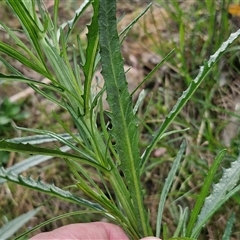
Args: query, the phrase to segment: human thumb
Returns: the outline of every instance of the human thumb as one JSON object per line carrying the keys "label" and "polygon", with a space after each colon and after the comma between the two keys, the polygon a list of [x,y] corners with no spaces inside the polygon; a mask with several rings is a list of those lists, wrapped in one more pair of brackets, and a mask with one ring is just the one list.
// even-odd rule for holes
{"label": "human thumb", "polygon": [[140,239],[141,240],[162,240],[160,238],[154,237],[147,237]]}

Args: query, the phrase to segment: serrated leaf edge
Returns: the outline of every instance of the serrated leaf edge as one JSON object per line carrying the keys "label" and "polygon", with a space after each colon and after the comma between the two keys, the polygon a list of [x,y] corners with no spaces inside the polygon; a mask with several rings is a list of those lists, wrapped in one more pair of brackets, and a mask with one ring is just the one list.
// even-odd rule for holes
{"label": "serrated leaf edge", "polygon": [[72,202],[83,205],[91,209],[97,210],[104,211],[104,207],[103,209],[99,204],[90,202],[90,201],[81,198],[77,196],[72,194],[71,192],[61,189],[53,184],[49,184],[44,182],[39,178],[38,180],[35,180],[29,176],[27,178],[21,175],[17,175],[14,173],[10,171],[5,170],[2,166],[0,169],[0,178],[3,178],[7,180],[18,184],[38,191],[43,192],[56,197]]}
{"label": "serrated leaf edge", "polygon": [[213,187],[212,194],[208,196],[205,200],[204,204],[198,217],[197,223],[193,229],[192,234],[194,237],[196,233],[199,228],[199,226],[204,225],[202,224],[208,220],[205,218],[210,218],[209,213],[213,214],[213,212],[216,208],[216,205],[220,204],[225,197],[226,197],[228,193],[232,191],[236,185],[240,177],[240,155],[239,155],[237,160],[233,162],[232,162],[230,167],[226,169],[223,169],[223,174],[221,178],[218,183],[214,184],[213,183]]}

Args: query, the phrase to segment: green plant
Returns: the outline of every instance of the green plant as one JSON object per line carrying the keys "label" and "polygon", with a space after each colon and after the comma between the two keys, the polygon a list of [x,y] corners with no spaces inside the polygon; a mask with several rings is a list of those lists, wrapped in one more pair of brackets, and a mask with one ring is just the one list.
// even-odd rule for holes
{"label": "green plant", "polygon": [[[166,54],[171,48],[175,47],[175,57],[168,60],[172,71],[168,71],[171,82],[175,82],[179,84],[179,89],[185,89],[198,71],[199,67],[202,63],[203,59],[208,59],[212,53],[216,51],[222,43],[222,39],[226,39],[232,31],[236,30],[227,9],[232,0],[220,1],[191,1],[191,3],[165,0],[166,1],[155,1],[166,10],[168,16],[167,20],[170,19],[171,28],[168,28],[168,32],[167,37],[161,36],[159,43],[154,42],[153,46],[154,50],[162,55]],[[181,114],[176,118],[176,122],[186,126],[192,126],[188,134],[190,138],[197,140],[192,153],[194,156],[201,151],[207,152],[213,156],[224,147],[225,142],[222,136],[222,132],[232,115],[235,106],[231,107],[231,93],[225,93],[226,89],[235,83],[235,81],[238,77],[238,70],[233,70],[235,67],[231,59],[238,59],[238,52],[234,51],[235,46],[228,49],[226,53],[221,59],[212,69],[206,80],[201,85],[196,94],[192,98]],[[237,147],[233,148],[231,144],[231,151],[238,155]],[[177,96],[174,91],[174,86],[173,89],[174,100]],[[218,128],[212,128],[217,124]]]}
{"label": "green plant", "polygon": [[[18,103],[10,102],[9,99],[5,98],[0,104],[0,132],[1,136],[9,137],[9,131],[11,128],[12,123],[14,122],[23,120],[29,117],[29,114],[26,112],[22,112],[21,110],[22,104]],[[1,151],[0,154],[0,166],[1,166],[7,163],[9,157],[9,153],[4,151]]]}
{"label": "green plant", "polygon": [[[228,48],[231,43],[239,37],[240,30],[231,35],[200,69],[199,73],[184,92],[159,128],[141,156],[139,146],[139,123],[136,115],[138,103],[135,107],[132,101],[132,93],[129,93],[120,50],[120,38],[126,34],[141,15],[135,20],[119,35],[117,31],[116,2],[107,0],[93,1],[88,0],[77,10],[74,18],[59,27],[57,23],[59,0],[55,0],[52,19],[41,1],[22,1],[8,0],[7,2],[20,21],[31,48],[18,38],[17,34],[6,26],[3,22],[0,22],[5,31],[13,38],[22,51],[18,51],[4,42],[0,42],[0,51],[19,61],[24,65],[51,80],[51,84],[46,84],[27,78],[1,57],[0,59],[12,73],[11,75],[0,74],[0,81],[17,81],[26,83],[39,93],[69,113],[77,128],[77,132],[73,133],[59,117],[56,113],[52,113],[66,133],[59,134],[43,129],[20,129],[38,134],[29,138],[4,140],[0,141],[0,150],[42,155],[63,158],[75,178],[75,186],[88,197],[90,201],[75,195],[54,185],[16,174],[8,169],[0,169],[0,177],[13,182],[86,207],[89,213],[98,213],[121,226],[132,240],[153,234],[147,210],[144,206],[144,194],[140,179],[150,155],[157,143],[167,135],[182,131],[165,132],[169,126],[199,86],[219,58]],[[213,187],[212,194],[207,198],[214,176],[223,157],[223,150],[215,160],[203,185],[202,190],[188,221],[186,209],[180,211],[179,222],[172,239],[196,239],[205,223],[226,200],[239,190],[240,186],[235,186],[239,177],[239,159],[233,163],[229,169],[225,170],[221,180]],[[88,28],[86,53],[82,50],[80,37],[78,35],[76,44],[73,48],[73,63],[69,61],[68,46],[69,38],[75,25],[83,12],[91,4],[93,9],[92,21]],[[187,142],[183,141],[161,193],[156,228],[156,236],[163,235],[164,239],[170,239],[161,229],[164,205],[186,147]],[[98,93],[94,93],[92,86],[93,74],[100,65],[102,69],[102,75],[104,79],[104,88]],[[61,149],[54,148],[37,147],[38,143],[56,141],[64,145]],[[102,190],[92,178],[86,166],[94,170],[104,187]],[[103,94],[106,90],[110,111],[104,111],[103,106]],[[48,91],[57,92],[62,98],[55,98]],[[148,76],[154,73],[157,69],[170,55],[170,53]],[[23,171],[32,166],[29,161],[25,160],[26,165]],[[231,227],[232,218],[227,228],[226,235]],[[39,13],[35,12],[37,6]]]}
{"label": "green plant", "polygon": [[38,208],[33,210],[32,210],[27,213],[24,214],[12,220],[7,222],[1,229],[0,227],[0,234],[2,239],[7,239],[9,238],[19,229],[28,221],[35,215],[39,212],[40,208]]}
{"label": "green plant", "polygon": [[9,126],[9,125],[12,121],[16,121],[25,119],[30,116],[29,115],[29,114],[25,112],[21,112],[21,105],[17,103],[10,102],[8,99],[5,99],[1,102],[0,107],[0,133],[3,134]]}

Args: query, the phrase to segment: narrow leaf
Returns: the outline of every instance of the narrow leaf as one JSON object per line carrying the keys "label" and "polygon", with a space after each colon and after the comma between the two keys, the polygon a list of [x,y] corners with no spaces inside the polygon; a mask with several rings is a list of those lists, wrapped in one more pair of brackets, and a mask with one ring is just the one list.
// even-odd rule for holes
{"label": "narrow leaf", "polygon": [[233,225],[236,219],[235,217],[235,213],[232,213],[229,219],[228,219],[224,233],[222,237],[222,240],[230,240],[232,231]]}
{"label": "narrow leaf", "polygon": [[[221,199],[219,199],[219,201],[217,205],[214,205],[210,212],[208,213],[207,214],[205,218],[206,222],[218,209],[219,211],[219,209],[227,200],[231,198],[234,194],[239,193],[240,189],[240,185],[238,185],[225,195],[225,197]],[[198,229],[195,229],[196,234],[194,235],[198,236],[200,233],[201,228],[202,228],[205,223],[201,223],[203,224],[201,226],[200,223]]]}
{"label": "narrow leaf", "polygon": [[159,68],[168,60],[174,51],[174,49],[172,50],[157,64],[150,72],[150,74],[149,72],[145,78],[144,76],[144,78],[141,82],[131,94],[132,97],[133,95],[147,80],[154,75]]}
{"label": "narrow leaf", "polygon": [[[32,167],[36,166],[39,164],[49,160],[53,158],[53,156],[49,156],[38,155],[34,156],[33,156],[21,161],[6,169],[6,171],[10,171],[16,173],[14,174],[19,174],[25,171],[26,171]],[[60,148],[60,151],[65,152],[70,150],[72,148],[65,146]],[[0,178],[0,184],[2,184],[7,181],[5,180]]]}
{"label": "narrow leaf", "polygon": [[196,202],[193,209],[191,213],[190,219],[187,228],[186,236],[191,236],[191,231],[192,231],[198,217],[198,215],[208,194],[209,194],[210,188],[212,184],[214,177],[225,154],[226,150],[222,150],[215,159],[207,175],[203,184],[203,186],[199,195],[197,198]]}
{"label": "narrow leaf", "polygon": [[30,55],[30,59],[32,59],[36,64],[37,65],[42,65],[43,70],[45,68],[34,54],[29,47],[25,46],[27,45],[22,42],[24,41],[21,41],[19,37],[9,28],[0,20],[0,23],[1,25],[9,35],[15,42],[17,45],[18,46],[26,52],[29,57]]}
{"label": "narrow leaf", "polygon": [[65,200],[71,202],[83,205],[91,209],[98,210],[104,210],[101,206],[95,203],[89,202],[91,201],[86,200],[74,195],[68,191],[63,190],[57,187],[53,184],[49,184],[45,183],[40,180],[35,180],[30,177],[26,178],[21,175],[17,175],[11,172],[6,171],[4,168],[0,168],[0,176],[1,178],[5,178],[7,180],[23,186],[26,187],[30,188],[34,190],[46,193],[49,195],[57,197]]}
{"label": "narrow leaf", "polygon": [[156,145],[164,132],[165,132],[168,127],[172,122],[191,97],[208,74],[221,55],[225,52],[228,48],[240,35],[240,29],[234,33],[231,34],[227,40],[221,46],[216,52],[214,55],[210,56],[209,60],[204,62],[204,65],[200,67],[199,73],[198,74],[194,80],[192,80],[188,88],[184,91],[179,99],[167,116],[163,123],[161,125],[157,133],[154,137],[151,143],[147,148],[143,154],[142,156],[141,167],[143,167],[150,155]]}
{"label": "narrow leaf", "polygon": [[134,24],[138,22],[138,21],[149,9],[152,5],[152,3],[151,3],[149,4],[148,4],[146,8],[145,8],[143,12],[142,12],[125,27],[119,34],[120,37],[124,35],[124,36],[127,35],[127,34],[131,29],[134,25]]}
{"label": "narrow leaf", "polygon": [[[8,142],[19,143],[27,144],[25,143],[27,143],[35,145],[35,144],[39,144],[51,142],[57,141],[56,138],[54,138],[48,135],[32,135],[34,136],[30,136],[15,138],[5,140]],[[58,134],[58,135],[67,140],[67,139],[71,139],[73,137],[69,134],[65,133],[61,134]]]}
{"label": "narrow leaf", "polygon": [[46,71],[46,70],[39,65],[38,65],[31,60],[33,59],[29,59],[24,55],[22,54],[14,48],[5,43],[4,43],[0,41],[0,52],[4,53],[9,56],[13,58],[14,59],[18,60],[20,62],[24,65],[37,72],[48,78],[51,76]]}
{"label": "narrow leaf", "polygon": [[31,7],[29,8],[26,7],[25,2],[24,0],[14,1],[16,0],[7,0],[7,2],[11,7],[16,14],[20,21],[27,34],[28,37],[29,35],[29,40],[32,44],[43,65],[45,64],[45,61],[41,47],[39,43],[39,39],[43,38],[45,34],[43,28],[40,23],[40,20],[38,19],[36,14],[33,16],[37,18],[35,20],[31,14],[32,13],[30,12],[35,13],[35,1],[31,0]]}
{"label": "narrow leaf", "polygon": [[212,194],[206,198],[204,204],[198,217],[197,223],[196,224],[192,232],[192,237],[197,237],[201,228],[206,222],[222,204],[224,200],[229,198],[229,194],[235,190],[235,186],[239,180],[240,176],[240,154],[238,158],[236,161],[235,161],[231,163],[231,167],[223,170],[223,175],[218,183],[213,185],[213,187]]}
{"label": "narrow leaf", "polygon": [[59,27],[63,29],[67,26],[68,26],[68,31],[66,35],[66,40],[68,39],[71,34],[72,31],[74,27],[78,21],[78,20],[83,13],[86,9],[92,2],[94,0],[85,0],[81,5],[75,12],[75,14],[74,18],[64,23]]}
{"label": "narrow leaf", "polygon": [[62,152],[59,150],[50,149],[46,148],[42,148],[34,146],[29,144],[25,144],[19,143],[18,144],[5,141],[6,140],[2,140],[1,142],[0,140],[0,150],[6,151],[10,151],[24,153],[33,154],[37,154],[50,156],[70,159],[84,163],[92,166],[105,172],[106,171],[108,171],[103,167],[98,164],[98,163],[93,160],[91,160],[75,155],[64,152]]}
{"label": "narrow leaf", "polygon": [[46,83],[25,77],[17,75],[7,75],[0,73],[0,84],[6,81],[7,82],[11,82],[15,81],[22,82],[29,84],[33,84],[37,85],[53,90],[53,91],[62,93],[64,90],[60,87],[56,86],[52,84],[46,84]]}
{"label": "narrow leaf", "polygon": [[[183,212],[183,210],[181,206],[179,206],[180,212],[180,214],[177,227],[174,233],[173,237],[177,237],[181,235],[181,236],[185,236],[185,228],[187,219],[188,215],[187,217],[188,212],[188,208],[185,208]],[[182,231],[182,235],[181,233]]]}
{"label": "narrow leaf", "polygon": [[171,169],[165,182],[164,186],[162,190],[160,199],[159,201],[156,228],[156,237],[160,238],[161,226],[162,220],[164,207],[167,196],[169,192],[171,186],[176,175],[182,156],[184,153],[186,148],[186,144],[185,140],[184,140],[181,145],[178,153],[174,161]]}
{"label": "narrow leaf", "polygon": [[91,85],[95,68],[95,63],[98,51],[99,41],[98,20],[98,3],[99,2],[95,1],[92,3],[94,11],[91,24],[88,27],[87,39],[88,45],[86,51],[86,61],[83,67],[84,77],[85,75],[84,90],[84,106],[85,114],[88,114],[90,109],[91,91],[90,93],[91,87]]}
{"label": "narrow leaf", "polygon": [[0,233],[1,239],[7,239],[13,236],[13,234],[17,232],[20,228],[34,216],[39,212],[40,208],[39,208],[32,210],[26,213],[21,215],[22,216],[17,217],[14,219],[5,224],[1,229],[0,227]]}
{"label": "narrow leaf", "polygon": [[[94,162],[98,160],[95,160],[94,158],[95,154],[91,152],[90,149],[85,149],[85,151],[82,150],[82,149],[75,146],[75,143],[73,143],[66,138],[61,136],[60,134],[57,134],[53,132],[45,130],[36,129],[26,128],[19,127],[17,128],[24,131],[28,131],[40,134],[48,135],[53,138],[69,147],[73,150],[74,150],[80,154],[84,158]],[[77,142],[80,143],[79,139]],[[56,114],[55,117],[57,117]],[[59,120],[61,119],[56,119]]]}
{"label": "narrow leaf", "polygon": [[0,61],[6,66],[10,73],[11,73],[18,76],[23,76],[23,74],[21,73],[14,67],[4,58],[0,56]]}
{"label": "narrow leaf", "polygon": [[123,60],[121,55],[119,39],[117,31],[116,10],[116,1],[100,0],[99,9],[100,50],[102,65],[102,72],[105,82],[107,94],[107,100],[112,111],[111,118],[113,127],[112,132],[116,142],[116,149],[118,153],[121,164],[120,166],[125,176],[127,185],[133,201],[133,210],[136,216],[139,221],[137,222],[138,226],[139,235],[146,236],[151,234],[146,212],[143,205],[143,196],[140,184],[140,170],[139,166],[140,162],[140,156],[138,147],[139,131],[133,111],[132,101],[128,89],[123,64]]}

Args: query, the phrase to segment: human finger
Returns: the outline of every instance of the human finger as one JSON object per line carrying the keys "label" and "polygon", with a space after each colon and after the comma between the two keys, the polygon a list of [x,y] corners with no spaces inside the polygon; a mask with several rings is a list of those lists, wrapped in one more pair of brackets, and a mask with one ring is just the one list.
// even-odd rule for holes
{"label": "human finger", "polygon": [[127,236],[120,227],[117,226],[113,224],[101,222],[95,222],[93,223],[86,223],[72,224],[61,227],[52,231],[51,232],[41,233],[31,238],[30,240],[71,240],[106,240],[129,240]]}

